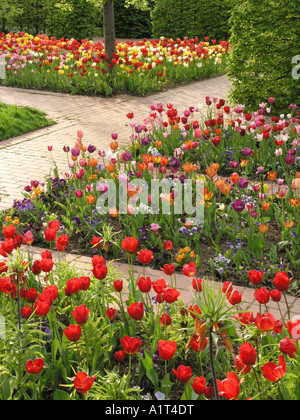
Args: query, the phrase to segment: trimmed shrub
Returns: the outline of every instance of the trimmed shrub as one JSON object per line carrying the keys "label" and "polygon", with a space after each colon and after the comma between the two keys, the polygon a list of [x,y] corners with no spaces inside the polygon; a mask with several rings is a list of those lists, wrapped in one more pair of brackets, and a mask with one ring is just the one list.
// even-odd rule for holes
{"label": "trimmed shrub", "polygon": [[184,37],[204,39],[206,37],[218,40],[216,41],[229,39],[229,26],[228,22],[230,14],[232,0],[192,0],[188,1],[180,0],[157,0],[152,13],[153,36],[156,37],[164,36],[170,38],[184,38]]}
{"label": "trimmed shrub", "polygon": [[233,48],[230,54],[230,63],[228,69],[228,75],[234,85],[230,95],[231,99],[236,103],[246,104],[251,109],[256,109],[258,103],[265,101],[270,97],[276,97],[275,105],[279,111],[285,109],[292,103],[297,103],[300,97],[299,80],[293,77],[293,58],[300,54],[299,46],[300,32],[300,10],[295,0],[262,0],[258,2],[254,0],[237,0],[230,21],[232,28],[232,34],[231,41]]}

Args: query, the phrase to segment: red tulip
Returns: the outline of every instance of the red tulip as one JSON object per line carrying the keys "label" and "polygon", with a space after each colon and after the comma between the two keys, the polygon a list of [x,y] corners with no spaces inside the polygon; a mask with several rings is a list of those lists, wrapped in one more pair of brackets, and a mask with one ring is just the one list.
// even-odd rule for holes
{"label": "red tulip", "polygon": [[8,271],[7,261],[1,261],[0,264],[0,275]]}
{"label": "red tulip", "polygon": [[144,315],[144,309],[143,302],[138,302],[140,303],[132,303],[127,309],[128,312],[131,318],[137,321],[142,319]]}
{"label": "red tulip", "polygon": [[294,279],[292,278],[289,279],[287,273],[285,272],[277,272],[275,276],[275,279],[273,280],[272,281],[276,289],[282,292],[284,292],[288,290],[290,282],[290,281]]}
{"label": "red tulip", "polygon": [[139,241],[136,239],[132,237],[125,237],[125,238],[122,243],[123,250],[131,254],[134,254],[137,250],[139,246]]}
{"label": "red tulip", "polygon": [[154,290],[157,294],[162,294],[164,290],[167,286],[167,285],[164,279],[160,279],[153,282],[152,281],[152,286]]}
{"label": "red tulip", "polygon": [[48,227],[45,231],[44,236],[45,234],[45,240],[49,242],[50,242],[54,241],[56,237],[56,233],[57,233],[55,229],[49,228]]}
{"label": "red tulip", "polygon": [[40,262],[40,266],[42,271],[46,273],[50,273],[53,268],[54,264],[52,260],[53,259],[47,259],[43,258]]}
{"label": "red tulip", "polygon": [[153,252],[150,250],[141,250],[141,251],[137,253],[138,258],[140,263],[143,264],[148,264],[152,261],[154,257],[153,256]]}
{"label": "red tulip", "polygon": [[206,379],[202,376],[200,377],[195,377],[193,383],[191,383],[191,385],[194,391],[197,395],[201,395],[205,392],[206,386]]}
{"label": "red tulip", "polygon": [[270,295],[271,299],[275,302],[279,302],[281,300],[282,296],[282,292],[278,291],[280,290],[275,289],[270,291]]}
{"label": "red tulip", "polygon": [[297,354],[296,340],[291,340],[290,337],[287,336],[286,338],[280,341],[279,346],[280,351],[284,354],[287,355],[292,358],[295,358],[296,352]]}
{"label": "red tulip", "polygon": [[259,331],[270,331],[274,330],[276,325],[276,321],[274,317],[271,313],[267,313],[263,315],[257,313],[257,315],[254,321],[255,324]]}
{"label": "red tulip", "polygon": [[76,325],[69,325],[69,327],[63,331],[68,340],[72,342],[76,342],[80,339],[81,335],[81,327],[80,325],[74,326]]}
{"label": "red tulip", "polygon": [[92,241],[91,242],[93,248],[97,249],[101,248],[102,242],[102,238],[100,237],[93,237]]}
{"label": "red tulip", "polygon": [[294,321],[287,321],[287,328],[290,335],[293,339],[299,340],[300,338],[300,318],[299,318]]}
{"label": "red tulip", "polygon": [[162,272],[163,270],[165,274],[170,276],[174,274],[175,270],[175,268],[174,264],[165,264],[164,267],[165,268],[161,268]]}
{"label": "red tulip", "polygon": [[232,305],[237,305],[241,303],[242,299],[243,292],[239,293],[238,291],[233,291],[230,296],[229,301]]}
{"label": "red tulip", "polygon": [[74,379],[74,386],[78,393],[83,394],[84,394],[90,390],[95,380],[95,377],[89,377],[86,373],[82,372],[81,373],[77,373]]}
{"label": "red tulip", "polygon": [[240,313],[234,318],[237,320],[243,325],[251,325],[253,321],[253,313],[249,313],[251,312],[247,313]]}
{"label": "red tulip", "polygon": [[39,317],[46,317],[50,310],[50,306],[49,302],[44,301],[40,300],[37,300],[34,305],[35,315]]}
{"label": "red tulip", "polygon": [[172,241],[168,240],[170,241],[166,241],[163,243],[163,247],[165,251],[172,250],[174,247]]}
{"label": "red tulip", "polygon": [[261,369],[263,373],[263,376],[268,380],[272,382],[276,382],[280,380],[286,373],[286,365],[284,357],[281,354],[279,357],[279,363],[278,365],[274,364],[276,363],[270,362],[264,365]]}
{"label": "red tulip", "polygon": [[240,359],[246,366],[250,366],[255,364],[256,360],[256,351],[254,347],[248,342],[242,344],[239,351],[239,355]]}
{"label": "red tulip", "polygon": [[21,309],[21,313],[22,315],[25,319],[29,319],[33,313],[33,312],[32,308],[28,305],[27,306]]}
{"label": "red tulip", "polygon": [[119,351],[115,353],[115,358],[118,363],[120,363],[124,362],[124,361],[126,358],[126,353],[123,351]]}
{"label": "red tulip", "polygon": [[123,281],[121,280],[118,280],[114,281],[114,287],[115,291],[120,292],[123,290]]}
{"label": "red tulip", "polygon": [[25,233],[22,238],[24,244],[28,245],[32,245],[33,241],[34,243],[34,238],[33,234],[29,231]]}
{"label": "red tulip", "polygon": [[106,265],[103,266],[97,265],[95,267],[94,265],[93,272],[92,270],[94,276],[99,280],[102,280],[106,278],[108,270]]}
{"label": "red tulip", "polygon": [[90,311],[91,310],[87,309],[85,305],[81,305],[81,306],[75,308],[75,311],[72,312],[73,317],[77,323],[77,324],[84,325],[88,320],[89,315]]}
{"label": "red tulip", "polygon": [[151,289],[152,284],[150,279],[148,276],[147,278],[141,277],[137,283],[137,285],[139,289],[142,293],[149,293]]}
{"label": "red tulip", "polygon": [[248,273],[248,274],[250,282],[254,285],[257,286],[261,284],[263,280],[264,273],[263,271],[261,272],[254,270],[253,270]]}
{"label": "red tulip", "polygon": [[120,339],[123,349],[126,354],[133,355],[137,353],[142,345],[142,341],[138,338],[126,336],[124,336],[124,337]]}
{"label": "red tulip", "polygon": [[35,261],[31,267],[31,271],[32,271],[34,275],[38,275],[41,274],[42,270],[41,263],[40,261]]}
{"label": "red tulip", "polygon": [[48,228],[53,229],[56,231],[59,231],[60,229],[60,222],[57,220],[51,220],[50,222],[49,220],[48,227]]}
{"label": "red tulip", "polygon": [[13,238],[15,236],[15,232],[16,230],[15,226],[11,224],[12,225],[7,226],[3,226],[3,234],[5,238]]}
{"label": "red tulip", "polygon": [[177,289],[173,288],[165,288],[162,295],[162,299],[166,302],[168,303],[172,303],[178,300],[180,293]]}
{"label": "red tulip", "polygon": [[255,290],[254,295],[255,299],[261,304],[266,304],[269,302],[270,298],[270,290],[268,291],[265,287],[261,287],[263,288],[257,289]]}
{"label": "red tulip", "polygon": [[162,326],[166,326],[171,324],[172,321],[170,315],[168,313],[164,313],[160,318],[160,322]]}
{"label": "red tulip", "polygon": [[44,366],[44,360],[39,358],[34,361],[33,362],[30,358],[26,364],[26,369],[27,373],[37,375],[35,374],[39,374],[42,370]]}
{"label": "red tulip", "polygon": [[192,376],[192,369],[190,366],[186,367],[182,365],[180,365],[177,370],[173,369],[172,370],[179,382],[183,384],[187,384],[191,378]]}
{"label": "red tulip", "polygon": [[235,358],[235,364],[239,373],[243,374],[241,375],[245,375],[247,374],[251,371],[251,367],[250,365],[248,366],[244,363],[239,355],[238,354]]}
{"label": "red tulip", "polygon": [[194,278],[192,282],[193,289],[199,292],[203,291],[202,290],[202,286],[203,280],[198,278]]}
{"label": "red tulip", "polygon": [[222,292],[227,295],[228,298],[228,294],[230,296],[233,290],[233,286],[231,282],[229,281],[225,281],[222,288]]}
{"label": "red tulip", "polygon": [[2,252],[0,254],[4,256],[6,259],[7,255],[8,255],[12,253],[15,248],[15,243],[13,239],[9,238],[5,238],[5,239],[1,246],[2,250]]}
{"label": "red tulip", "polygon": [[235,372],[229,372],[227,375],[227,379],[223,380],[224,381],[217,380],[217,385],[220,396],[221,396],[229,400],[232,400],[237,398],[240,392],[240,385],[242,381],[239,381],[239,380]]}
{"label": "red tulip", "polygon": [[177,346],[176,341],[171,341],[173,342],[168,341],[160,340],[158,346],[159,355],[162,360],[172,360],[177,349]]}
{"label": "red tulip", "polygon": [[25,297],[28,302],[30,303],[34,303],[37,299],[37,293],[36,288],[32,288],[28,290],[27,289]]}
{"label": "red tulip", "polygon": [[60,237],[56,239],[56,247],[57,251],[61,252],[65,252],[67,246],[69,242],[69,236],[67,235],[61,235]]}
{"label": "red tulip", "polygon": [[113,320],[115,318],[116,310],[113,308],[108,308],[106,312],[106,316],[109,320]]}
{"label": "red tulip", "polygon": [[196,264],[194,262],[190,262],[192,263],[186,264],[184,265],[182,271],[183,274],[188,277],[194,277],[196,275],[197,271]]}

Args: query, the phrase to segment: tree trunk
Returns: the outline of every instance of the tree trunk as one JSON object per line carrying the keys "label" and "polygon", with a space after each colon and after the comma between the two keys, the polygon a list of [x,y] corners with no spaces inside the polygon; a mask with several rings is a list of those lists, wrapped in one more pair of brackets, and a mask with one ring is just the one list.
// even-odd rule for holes
{"label": "tree trunk", "polygon": [[115,31],[114,14],[114,7],[113,0],[107,0],[104,5],[103,10],[103,23],[104,33],[105,51],[108,57],[108,63],[110,64],[114,54],[116,53]]}

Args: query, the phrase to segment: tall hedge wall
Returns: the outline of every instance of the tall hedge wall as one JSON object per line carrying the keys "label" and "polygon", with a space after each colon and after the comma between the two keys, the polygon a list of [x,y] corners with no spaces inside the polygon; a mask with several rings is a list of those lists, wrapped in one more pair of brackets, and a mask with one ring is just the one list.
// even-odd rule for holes
{"label": "tall hedge wall", "polygon": [[162,36],[175,38],[177,37],[182,38],[186,36],[190,38],[198,37],[200,40],[207,36],[213,39],[222,40],[227,40],[229,37],[229,32],[230,28],[228,22],[230,15],[232,0],[157,0],[154,8],[152,12],[153,36],[156,37]]}
{"label": "tall hedge wall", "polygon": [[293,62],[293,58],[300,55],[299,43],[300,39],[300,11],[298,3],[293,0],[246,0],[235,0],[236,2],[230,22],[232,27],[232,33],[231,42],[233,46],[228,74],[233,84],[231,95],[232,99],[236,102],[245,104],[250,108],[256,109],[258,104],[270,97],[276,97],[275,104],[279,110],[286,109],[291,102],[300,105],[300,81],[293,77],[293,68],[297,65]]}

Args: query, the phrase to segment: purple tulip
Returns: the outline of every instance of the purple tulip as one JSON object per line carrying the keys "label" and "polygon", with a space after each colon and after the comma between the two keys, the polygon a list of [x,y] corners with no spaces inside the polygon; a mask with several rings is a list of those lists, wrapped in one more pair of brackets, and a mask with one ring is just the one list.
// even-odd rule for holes
{"label": "purple tulip", "polygon": [[232,206],[234,210],[238,212],[242,212],[245,208],[245,204],[246,204],[245,202],[238,199],[236,201],[232,203]]}
{"label": "purple tulip", "polygon": [[87,150],[88,150],[89,153],[94,153],[96,151],[96,147],[92,145],[89,145]]}
{"label": "purple tulip", "polygon": [[78,148],[72,148],[71,151],[72,156],[74,157],[78,157],[80,154],[80,149]]}
{"label": "purple tulip", "polygon": [[240,187],[240,188],[244,189],[248,187],[249,183],[249,181],[242,177],[240,179],[239,177],[238,184]]}
{"label": "purple tulip", "polygon": [[132,156],[130,152],[128,151],[126,151],[126,152],[122,154],[122,159],[126,162],[131,160],[132,158]]}
{"label": "purple tulip", "polygon": [[244,157],[248,157],[251,156],[252,152],[253,152],[251,148],[246,148],[248,147],[244,148],[242,151],[242,155],[243,153]]}

